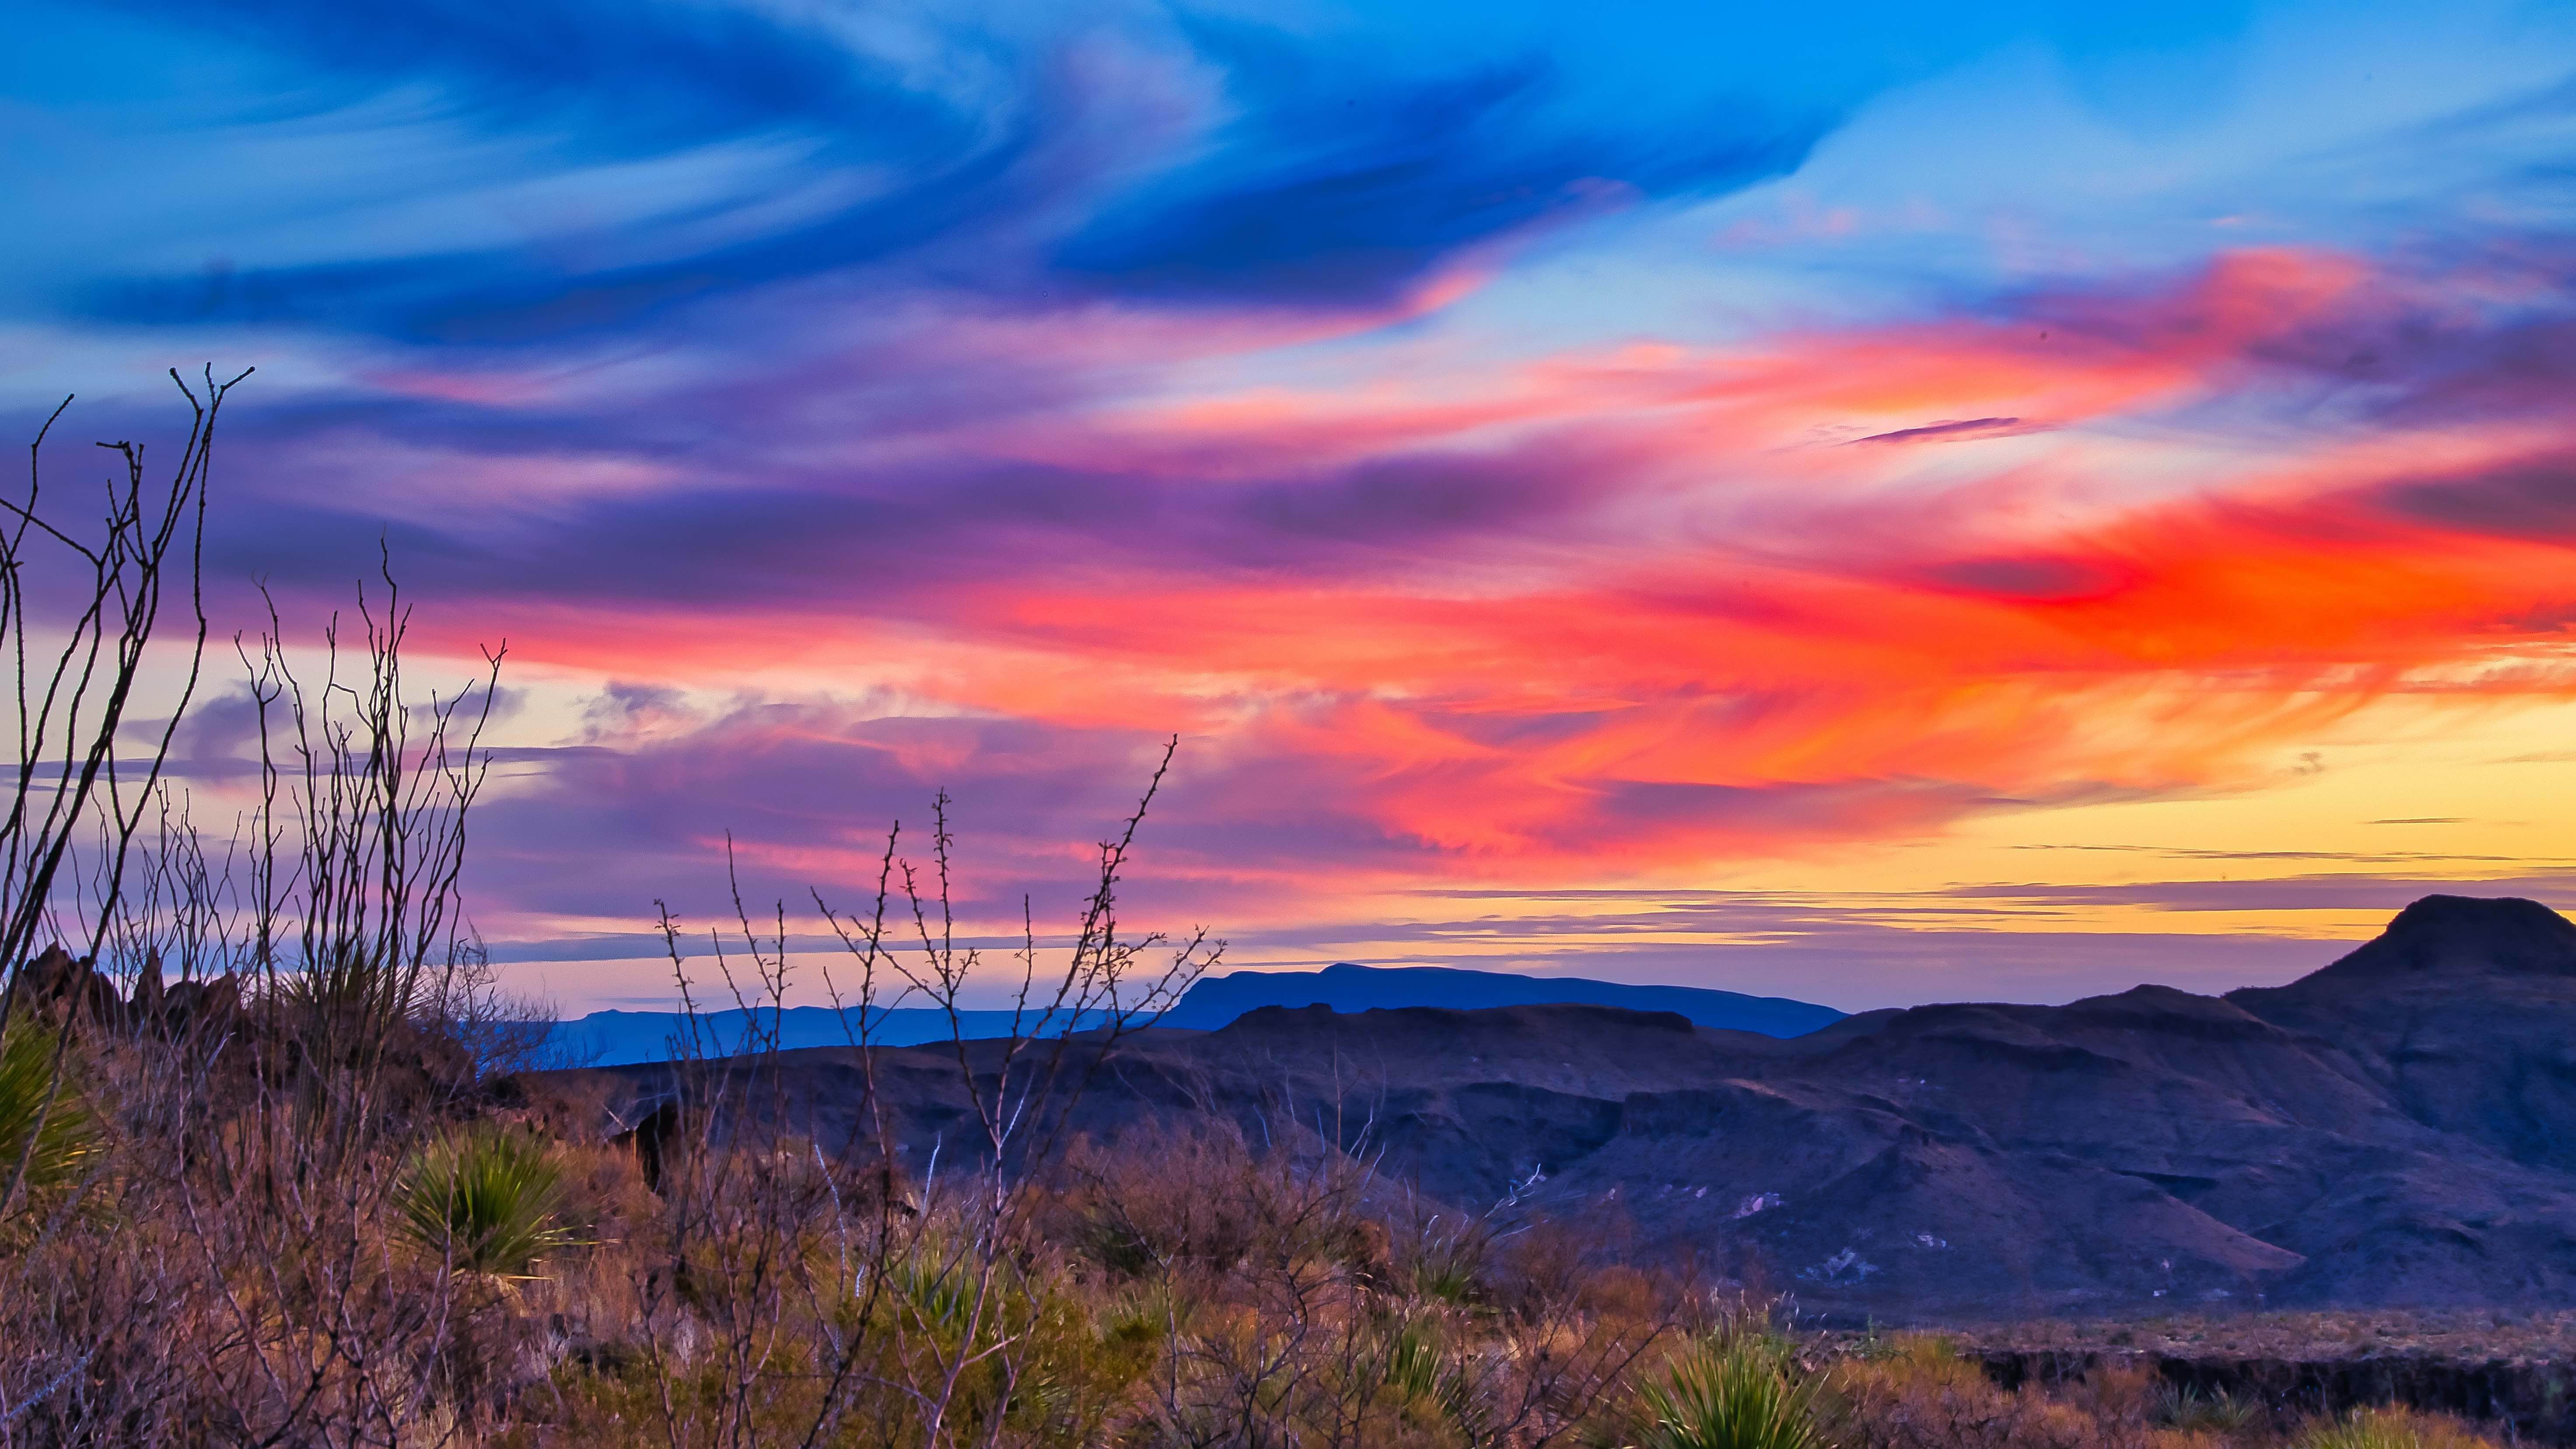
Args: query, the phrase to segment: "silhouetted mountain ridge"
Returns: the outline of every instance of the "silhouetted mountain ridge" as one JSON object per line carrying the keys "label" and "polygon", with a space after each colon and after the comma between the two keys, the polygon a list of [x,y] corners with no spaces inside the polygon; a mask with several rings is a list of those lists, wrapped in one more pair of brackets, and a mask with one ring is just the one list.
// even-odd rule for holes
{"label": "silhouetted mountain ridge", "polygon": [[1163,1021],[1166,1026],[1213,1030],[1225,1027],[1249,1011],[1265,1007],[1326,1006],[1343,1013],[1385,1008],[1428,1007],[1470,1009],[1561,1003],[1585,1004],[1677,1013],[1697,1025],[1784,1038],[1827,1027],[1845,1014],[1832,1008],[1791,999],[1670,985],[1638,985],[1586,979],[1433,967],[1380,968],[1338,962],[1317,972],[1240,971],[1196,982]]}

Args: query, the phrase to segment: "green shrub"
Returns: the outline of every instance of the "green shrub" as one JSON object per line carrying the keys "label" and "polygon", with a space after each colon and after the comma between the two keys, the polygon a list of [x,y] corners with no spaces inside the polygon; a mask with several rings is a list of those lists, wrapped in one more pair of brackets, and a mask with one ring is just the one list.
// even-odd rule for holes
{"label": "green shrub", "polygon": [[393,1198],[402,1234],[423,1251],[444,1258],[456,1271],[522,1278],[546,1255],[580,1241],[565,1221],[566,1185],[562,1170],[544,1144],[520,1132],[478,1130],[451,1137],[421,1152],[398,1185]]}
{"label": "green shrub", "polygon": [[1695,1342],[1675,1357],[1662,1378],[1644,1381],[1638,1393],[1650,1421],[1640,1438],[1639,1449],[1827,1449],[1816,1426],[1813,1399],[1816,1380],[1794,1381],[1778,1344],[1766,1336],[1732,1335]]}
{"label": "green shrub", "polygon": [[5,1183],[23,1155],[27,1165],[16,1204],[21,1206],[35,1195],[77,1181],[104,1143],[101,1125],[67,1080],[56,1079],[57,1039],[53,1032],[22,1019],[0,1037],[0,1185]]}

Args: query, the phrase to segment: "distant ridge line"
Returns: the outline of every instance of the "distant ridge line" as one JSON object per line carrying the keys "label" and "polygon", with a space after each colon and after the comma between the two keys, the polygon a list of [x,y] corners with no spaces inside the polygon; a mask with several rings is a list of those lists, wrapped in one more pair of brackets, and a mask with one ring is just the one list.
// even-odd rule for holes
{"label": "distant ridge line", "polygon": [[1219,1029],[1252,1010],[1267,1006],[1327,1006],[1339,1013],[1406,1007],[1473,1009],[1526,1005],[1581,1004],[1678,1013],[1700,1026],[1778,1037],[1799,1037],[1842,1020],[1846,1013],[1814,1003],[1705,988],[1619,983],[1577,977],[1535,976],[1447,967],[1370,967],[1344,961],[1315,972],[1239,971],[1198,981],[1162,1022],[1167,1026],[1207,1030]]}
{"label": "distant ridge line", "polygon": [[[1694,987],[1636,984],[1440,967],[1379,967],[1340,962],[1315,972],[1238,971],[1196,982],[1158,1024],[1165,1027],[1215,1031],[1264,1006],[1327,1006],[1339,1014],[1410,1006],[1472,1010],[1506,1006],[1576,1004],[1680,1014],[1699,1026],[1784,1038],[1804,1035],[1845,1019],[1845,1013],[1814,1003]],[[667,1060],[685,1021],[676,1012],[608,1010],[553,1024],[546,1051],[562,1065],[626,1065]],[[856,1019],[822,1006],[757,1011],[760,1032],[774,1032],[785,1049],[844,1046],[852,1041]],[[875,1011],[869,1038],[880,1046],[905,1046],[949,1039],[950,1023],[944,1011],[899,1007]],[[714,1056],[743,1050],[753,1023],[739,1009],[708,1013],[699,1019],[700,1050]],[[956,1023],[971,1038],[1008,1035],[1013,1014],[1005,1010],[967,1010]],[[1065,1022],[1022,1025],[1033,1034],[1057,1031]],[[1096,1013],[1074,1024],[1079,1030],[1105,1024]]]}

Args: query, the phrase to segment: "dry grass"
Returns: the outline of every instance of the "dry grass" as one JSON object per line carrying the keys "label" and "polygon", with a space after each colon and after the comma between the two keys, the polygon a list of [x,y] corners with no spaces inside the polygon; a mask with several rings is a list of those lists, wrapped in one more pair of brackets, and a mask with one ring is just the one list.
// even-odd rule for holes
{"label": "dry grass", "polygon": [[2481,1449],[2489,1443],[2455,1420],[2399,1408],[2378,1407],[2355,1410],[2337,1420],[2316,1424],[2303,1431],[2296,1440],[2296,1449]]}
{"label": "dry grass", "polygon": [[1948,1336],[1912,1335],[1886,1340],[1838,1337],[1810,1345],[1822,1357],[1839,1449],[2479,1449],[2496,1441],[2456,1418],[2395,1408],[2362,1408],[2338,1417],[2282,1415],[2252,1404],[2174,1387],[2134,1363],[2109,1358],[2078,1379],[2003,1390]]}
{"label": "dry grass", "polygon": [[1837,1441],[1846,1449],[2110,1449],[2146,1448],[2146,1415],[2127,1393],[2096,1391],[2085,1403],[2033,1392],[2008,1392],[1996,1387],[1977,1364],[1958,1355],[1946,1340],[1924,1337],[1897,1340],[1868,1355],[1834,1361],[1827,1371],[1835,1407]]}

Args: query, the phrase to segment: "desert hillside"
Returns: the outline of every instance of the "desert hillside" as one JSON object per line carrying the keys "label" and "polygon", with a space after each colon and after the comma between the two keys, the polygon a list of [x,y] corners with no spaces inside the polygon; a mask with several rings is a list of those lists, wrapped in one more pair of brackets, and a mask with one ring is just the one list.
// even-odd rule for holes
{"label": "desert hillside", "polygon": [[[1585,1223],[1605,1250],[1637,1262],[1690,1257],[1749,1287],[1792,1294],[1807,1311],[1890,1320],[2270,1305],[2446,1307],[2564,1302],[2576,1277],[2576,926],[2531,901],[2431,896],[2406,908],[2378,939],[2293,985],[2205,997],[2153,985],[2057,1007],[1957,1004],[1863,1014],[1794,1040],[1696,1028],[1684,1017],[1575,1004],[1467,1011],[1260,1009],[1215,1032],[1153,1030],[1122,1041],[1072,1105],[1071,1125],[1097,1142],[1146,1151],[1170,1135],[1217,1132],[1254,1143],[1321,1138],[1431,1199],[1474,1211],[1507,1200]],[[942,1049],[882,1050],[875,1079],[908,1160],[962,1152],[963,1089]],[[872,1106],[853,1050],[781,1053],[773,1111],[816,1140],[856,1139]],[[570,1075],[632,1122],[675,1093],[682,1068],[635,1067]]]}

